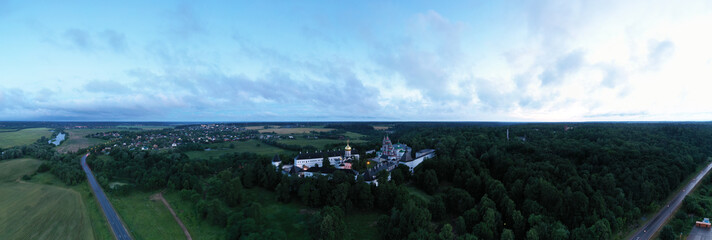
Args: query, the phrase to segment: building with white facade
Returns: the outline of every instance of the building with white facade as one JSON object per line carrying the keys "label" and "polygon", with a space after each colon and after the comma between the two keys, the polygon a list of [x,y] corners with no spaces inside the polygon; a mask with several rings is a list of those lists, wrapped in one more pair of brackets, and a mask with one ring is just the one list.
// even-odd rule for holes
{"label": "building with white facade", "polygon": [[329,151],[306,153],[301,153],[294,158],[294,165],[305,170],[309,168],[316,167],[325,167],[322,164],[324,158],[327,157],[331,166],[342,169],[351,169],[351,163],[355,160],[359,160],[359,154],[352,154],[352,149],[348,143],[347,144],[343,151]]}

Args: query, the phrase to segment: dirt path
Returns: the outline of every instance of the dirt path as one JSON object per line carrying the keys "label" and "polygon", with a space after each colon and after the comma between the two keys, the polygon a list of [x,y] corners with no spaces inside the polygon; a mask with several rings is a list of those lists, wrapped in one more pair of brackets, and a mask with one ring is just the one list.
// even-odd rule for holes
{"label": "dirt path", "polygon": [[150,199],[153,200],[161,200],[163,203],[168,209],[173,216],[174,218],[181,228],[186,236],[187,240],[192,240],[192,238],[189,233],[187,229],[180,219],[178,217],[175,212],[170,205],[162,195],[162,192],[159,192],[159,193],[152,195]]}

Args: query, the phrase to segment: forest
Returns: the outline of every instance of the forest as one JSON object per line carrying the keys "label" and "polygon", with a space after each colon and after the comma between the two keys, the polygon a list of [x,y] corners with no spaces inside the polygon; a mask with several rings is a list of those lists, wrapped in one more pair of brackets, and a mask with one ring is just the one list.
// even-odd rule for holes
{"label": "forest", "polygon": [[[643,215],[659,208],[662,201],[689,176],[707,162],[712,153],[712,124],[657,123],[518,124],[491,126],[404,123],[395,125],[391,138],[407,144],[415,149],[435,148],[438,156],[425,161],[411,174],[406,166],[379,173],[379,186],[365,183],[362,178],[338,173],[328,177],[300,178],[283,174],[270,164],[269,158],[247,153],[224,155],[217,159],[190,159],[180,151],[133,151],[117,148],[110,151],[111,159],[90,158],[89,162],[101,183],[116,179],[132,182],[132,188],[113,191],[156,190],[166,188],[180,191],[184,199],[189,200],[199,209],[197,214],[208,222],[229,229],[227,239],[284,239],[285,233],[261,220],[259,203],[243,203],[241,195],[242,189],[263,188],[275,192],[279,201],[300,203],[316,210],[310,217],[310,233],[314,239],[343,239],[344,215],[353,211],[379,211],[382,215],[374,226],[382,239],[615,239],[635,228]],[[79,171],[79,165],[63,164],[79,160],[45,156],[50,162],[50,170],[66,182],[75,183],[73,166]],[[427,198],[418,198],[411,195],[413,186],[427,193]],[[41,156],[43,150],[20,149]]]}

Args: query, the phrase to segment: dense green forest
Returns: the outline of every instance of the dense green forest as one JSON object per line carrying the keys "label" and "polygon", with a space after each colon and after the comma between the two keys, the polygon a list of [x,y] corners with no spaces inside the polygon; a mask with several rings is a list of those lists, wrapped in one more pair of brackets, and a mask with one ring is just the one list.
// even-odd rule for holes
{"label": "dense green forest", "polygon": [[[295,201],[318,210],[310,215],[309,231],[315,239],[336,239],[349,238],[338,234],[345,228],[343,218],[351,211],[379,211],[383,215],[374,226],[384,239],[613,239],[631,230],[645,213],[655,211],[665,198],[712,155],[712,125],[702,124],[645,123],[627,124],[573,124],[567,130],[563,124],[536,124],[497,126],[399,124],[392,128],[391,138],[412,146],[414,150],[432,148],[437,149],[437,157],[424,161],[412,174],[403,166],[390,173],[391,182],[386,171],[379,174],[379,186],[368,184],[361,179],[339,173],[329,177],[300,178],[281,174],[272,166],[267,158],[252,154],[225,155],[217,159],[195,160],[178,151],[132,151],[116,148],[111,151],[112,158],[91,158],[89,162],[101,183],[116,179],[132,182],[132,189],[115,189],[118,193],[135,190],[175,189],[197,206],[199,216],[211,223],[228,229],[228,239],[282,239],[286,234],[262,221],[258,203],[243,203],[241,189],[258,187],[274,191],[281,202]],[[51,160],[51,170],[65,167],[63,158],[44,157]],[[426,192],[428,197],[420,198],[411,196],[413,185]],[[61,179],[71,183],[76,180],[69,174]]]}

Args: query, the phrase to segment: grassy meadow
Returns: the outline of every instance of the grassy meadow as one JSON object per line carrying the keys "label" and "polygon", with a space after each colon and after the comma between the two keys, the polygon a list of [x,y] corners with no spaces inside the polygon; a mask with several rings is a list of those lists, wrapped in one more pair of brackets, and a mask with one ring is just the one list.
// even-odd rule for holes
{"label": "grassy meadow", "polygon": [[101,240],[110,240],[114,239],[112,233],[96,199],[90,189],[88,182],[84,182],[74,186],[67,186],[57,178],[49,172],[39,173],[31,178],[30,182],[39,184],[50,185],[64,188],[68,188],[79,193],[83,202],[83,206],[89,217],[91,225],[91,229],[93,230],[94,239]]}
{"label": "grassy meadow", "polygon": [[[131,232],[132,236],[137,240],[146,239],[185,239],[185,235],[169,211],[161,201],[156,201],[150,200],[150,196],[155,193],[141,192],[134,192],[124,196],[116,196],[114,193],[109,196],[111,202],[114,207]],[[190,236],[197,239],[203,239],[195,235]]]}
{"label": "grassy meadow", "polygon": [[[224,154],[229,153],[238,153],[249,152],[270,157],[276,154],[292,154],[295,152],[286,150],[263,143],[257,140],[250,140],[246,141],[239,141],[213,144],[209,144],[206,146],[212,149],[209,151],[191,151],[186,153],[191,159],[195,159],[199,158],[206,159],[212,157],[217,158]],[[234,144],[234,148],[230,148],[230,144]]]}
{"label": "grassy meadow", "polygon": [[30,144],[38,140],[43,136],[49,138],[52,134],[51,129],[47,128],[27,128],[29,129],[12,130],[6,129],[2,129],[7,131],[0,131],[0,148],[7,148],[17,146]]}
{"label": "grassy meadow", "polygon": [[300,134],[309,133],[313,131],[318,132],[328,132],[333,130],[335,130],[330,128],[310,127],[307,127],[303,128],[275,128],[263,129],[257,130],[261,133],[265,133],[286,134]]}
{"label": "grassy meadow", "polygon": [[17,180],[23,175],[32,175],[42,162],[34,159],[14,159],[0,162],[0,239],[95,239],[92,230],[92,225],[80,193],[68,188]]}

